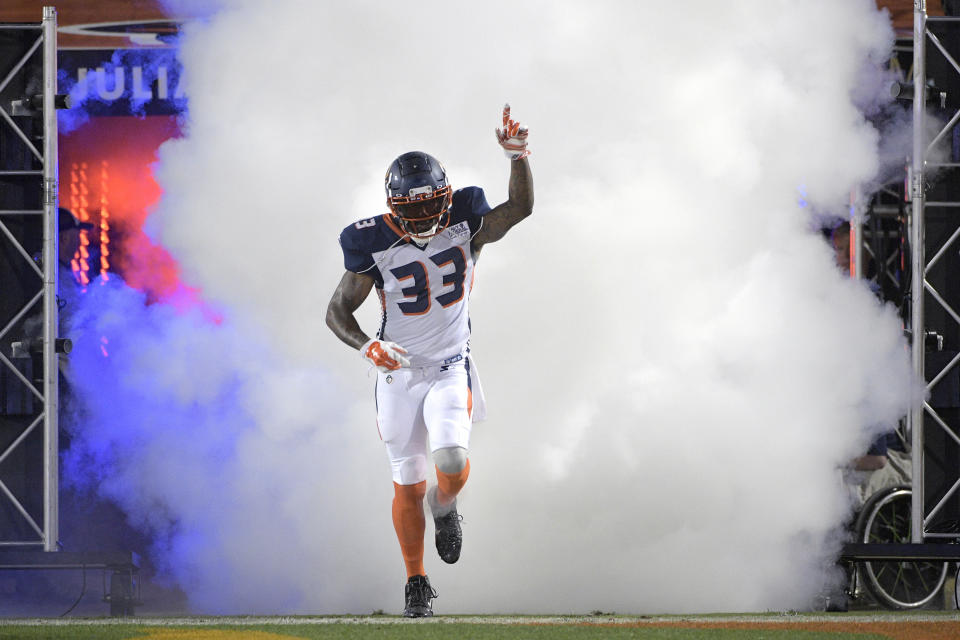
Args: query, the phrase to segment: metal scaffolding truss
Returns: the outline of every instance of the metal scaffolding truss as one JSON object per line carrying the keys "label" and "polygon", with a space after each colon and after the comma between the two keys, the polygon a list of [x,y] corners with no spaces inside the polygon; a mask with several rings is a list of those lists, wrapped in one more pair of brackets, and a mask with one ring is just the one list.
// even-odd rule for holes
{"label": "metal scaffolding truss", "polygon": [[852,194],[851,213],[851,260],[851,275],[859,279],[868,279],[885,300],[892,301],[899,307],[902,303],[904,287],[902,265],[904,252],[903,243],[903,231],[906,218],[902,180],[881,185],[866,203],[859,193]]}
{"label": "metal scaffolding truss", "polygon": [[[957,170],[960,163],[938,161],[944,148],[951,142],[951,133],[960,121],[960,109],[953,113],[931,141],[925,134],[930,116],[926,111],[927,68],[933,56],[942,56],[951,72],[960,77],[960,51],[950,51],[937,33],[938,29],[958,27],[960,17],[933,17],[926,14],[926,0],[915,0],[913,58],[913,150],[908,175],[909,201],[909,240],[911,267],[909,327],[914,371],[918,377],[925,380],[927,391],[932,392],[959,366],[960,354],[932,370],[925,360],[926,340],[930,327],[928,309],[946,317],[952,331],[960,326],[960,312],[948,300],[948,296],[932,284],[928,275],[937,273],[949,252],[960,248],[960,197],[955,189],[941,190],[948,195],[928,200],[930,178],[934,173]],[[928,539],[957,539],[957,531],[935,530],[934,524],[951,500],[956,500],[960,485],[960,468],[950,468],[943,489],[926,486],[926,464],[931,454],[929,445],[925,447],[925,417],[929,429],[939,429],[946,441],[960,446],[960,436],[943,413],[926,401],[912,408],[908,418],[908,426],[912,439],[913,483],[911,537],[912,543],[921,543]],[[931,250],[933,256],[927,259],[925,243],[928,219],[935,211],[941,218],[945,214],[954,228],[945,241]]]}
{"label": "metal scaffolding truss", "polygon": [[[42,429],[43,499],[42,516],[37,520],[23,504],[23,498],[0,480],[0,502],[8,501],[28,524],[31,534],[25,537],[0,532],[0,547],[42,546],[43,551],[56,551],[58,542],[58,353],[58,310],[56,300],[58,265],[57,229],[58,185],[57,118],[55,108],[57,81],[57,16],[54,7],[43,7],[43,22],[35,24],[0,24],[0,30],[21,32],[32,43],[0,80],[0,92],[34,68],[38,57],[42,62],[42,82],[33,95],[23,96],[23,106],[36,111],[42,121],[42,145],[36,145],[15,119],[12,106],[0,104],[0,135],[12,135],[32,159],[32,169],[0,167],[0,179],[35,175],[42,178],[42,209],[0,209],[0,233],[26,264],[35,277],[36,292],[0,331],[0,339],[7,337],[22,320],[39,308],[42,314],[42,378],[39,386],[26,376],[4,353],[0,352],[0,364],[43,406],[39,413],[0,455],[0,465],[10,457],[36,429]],[[42,259],[40,267],[9,227],[12,218],[42,220]]]}

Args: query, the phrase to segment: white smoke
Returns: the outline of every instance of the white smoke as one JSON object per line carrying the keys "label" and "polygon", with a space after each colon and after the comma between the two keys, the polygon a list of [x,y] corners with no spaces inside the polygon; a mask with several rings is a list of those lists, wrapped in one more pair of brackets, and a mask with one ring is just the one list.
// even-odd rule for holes
{"label": "white smoke", "polygon": [[[473,430],[471,477],[461,501],[465,535],[463,559],[452,568],[438,561],[427,539],[427,570],[440,593],[440,612],[630,612],[756,610],[806,606],[821,587],[835,545],[828,539],[848,511],[836,470],[904,411],[914,388],[897,318],[862,286],[841,277],[823,240],[808,232],[809,209],[798,206],[799,195],[820,211],[842,211],[852,188],[876,175],[878,137],[850,98],[864,70],[883,61],[893,38],[886,18],[867,0],[633,2],[421,3],[390,8],[373,0],[345,3],[235,1],[186,32],[181,54],[190,109],[187,137],[164,145],[157,174],[166,194],[151,220],[156,237],[180,260],[186,278],[224,309],[224,323],[209,328],[174,314],[137,335],[138,365],[151,373],[130,386],[130,394],[158,387],[163,406],[189,427],[165,435],[161,419],[129,440],[113,438],[139,465],[118,466],[107,491],[139,521],[149,522],[170,541],[164,564],[200,611],[366,612],[400,607],[404,572],[390,519],[391,477],[376,432],[372,388],[364,363],[324,327],[325,306],[343,271],[336,235],[350,221],[383,213],[382,171],[401,152],[419,148],[443,159],[454,186],[482,185],[492,205],[505,200],[508,165],[492,135],[504,100],[530,132],[536,213],[483,253],[472,301],[474,345],[491,415]],[[366,331],[374,332],[378,313],[371,303],[361,313]]]}

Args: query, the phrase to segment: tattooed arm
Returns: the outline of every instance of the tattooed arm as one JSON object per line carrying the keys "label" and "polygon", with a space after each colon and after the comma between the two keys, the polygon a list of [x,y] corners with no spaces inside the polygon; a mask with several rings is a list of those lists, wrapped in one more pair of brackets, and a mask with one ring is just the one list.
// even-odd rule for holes
{"label": "tattooed arm", "polygon": [[474,255],[478,254],[485,243],[494,242],[502,238],[510,228],[531,214],[534,201],[532,177],[527,157],[516,160],[512,161],[507,200],[494,208],[484,216],[481,228],[474,237],[471,244]]}
{"label": "tattooed arm", "polygon": [[511,227],[531,214],[534,202],[532,176],[527,158],[531,153],[527,148],[528,130],[517,122],[511,119],[510,104],[505,104],[502,116],[502,128],[495,129],[498,142],[511,162],[511,168],[508,191],[508,200],[489,211],[483,218],[481,228],[472,239],[471,248],[475,257],[480,251],[484,244],[501,239]]}
{"label": "tattooed arm", "polygon": [[326,322],[329,328],[344,342],[355,349],[359,349],[370,339],[361,329],[354,314],[369,294],[374,284],[374,278],[368,275],[346,271],[328,305],[326,316]]}

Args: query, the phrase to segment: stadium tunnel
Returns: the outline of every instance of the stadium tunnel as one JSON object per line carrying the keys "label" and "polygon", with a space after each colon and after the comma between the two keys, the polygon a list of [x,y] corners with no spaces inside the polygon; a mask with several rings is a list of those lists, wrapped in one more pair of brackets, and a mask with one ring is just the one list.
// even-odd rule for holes
{"label": "stadium tunnel", "polygon": [[[151,208],[162,195],[150,171],[162,142],[181,135],[188,100],[179,87],[179,66],[173,44],[180,22],[193,16],[174,16],[157,2],[63,0],[57,4],[59,92],[71,95],[73,106],[59,113],[59,205],[72,213],[81,224],[79,246],[70,261],[70,272],[81,294],[117,274],[152,301],[169,301],[185,294],[175,260],[143,230]],[[936,523],[944,533],[956,533],[960,519],[960,493],[948,494],[960,475],[960,378],[950,364],[960,353],[960,327],[946,308],[929,308],[926,329],[931,334],[928,363],[934,370],[929,379],[944,371],[931,400],[948,429],[926,422],[928,461],[925,479],[928,513],[947,494]],[[896,175],[863,206],[864,222],[859,237],[862,276],[877,280],[886,299],[897,304],[907,322],[910,311],[907,189],[905,175]],[[29,432],[0,465],[0,479],[20,500],[24,510],[39,520],[43,510],[40,432]],[[35,163],[8,131],[0,130],[0,168],[9,172],[0,191],[0,210],[40,208],[42,191],[34,175],[14,173],[34,171]],[[0,451],[10,447],[38,413],[37,401],[5,367],[0,367]],[[31,297],[24,283],[32,278],[16,252],[5,243],[0,246],[0,324],[7,324]],[[904,71],[912,68],[913,1],[909,0],[878,0],[877,4],[888,9],[899,37],[895,62]],[[935,79],[936,92],[931,108],[946,117],[959,107],[960,80],[945,59],[931,61],[927,76]],[[0,498],[0,544],[18,549],[16,542],[30,533],[21,512]],[[960,271],[960,258],[955,250],[944,257],[945,267],[933,275],[934,284],[952,308],[960,308],[960,281],[945,276]],[[33,23],[39,21],[47,1],[7,0],[0,9],[0,23]],[[946,208],[928,217],[927,252],[937,252],[958,227]],[[931,184],[930,200],[960,202],[960,183],[946,166]],[[0,35],[0,75],[5,75],[22,55],[23,42],[5,32]],[[28,94],[40,71],[38,66],[0,92],[4,108]],[[41,229],[24,222],[10,227],[29,255],[41,251]],[[960,3],[953,0],[928,0],[928,16],[958,16]],[[90,533],[91,526],[64,518],[64,542],[68,543],[72,530]],[[944,42],[960,50],[960,35],[954,22],[943,36]],[[15,327],[0,343],[0,348],[8,354],[19,332]],[[31,136],[36,123],[29,115],[15,116]],[[957,128],[953,128],[952,164],[960,163]],[[31,378],[35,366],[25,363],[19,372]],[[69,434],[64,434],[61,444],[69,447]],[[891,555],[875,552],[876,559]],[[133,536],[130,543],[145,543]]]}

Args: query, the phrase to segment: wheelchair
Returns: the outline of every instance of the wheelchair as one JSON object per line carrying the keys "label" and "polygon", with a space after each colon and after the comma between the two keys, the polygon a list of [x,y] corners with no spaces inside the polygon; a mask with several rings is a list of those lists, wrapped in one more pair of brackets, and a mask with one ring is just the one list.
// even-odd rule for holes
{"label": "wheelchair", "polygon": [[[950,568],[950,562],[912,561],[861,561],[853,565],[848,594],[852,600],[862,599],[864,588],[878,604],[890,609],[918,609],[932,604],[941,593]],[[857,516],[854,526],[855,541],[862,543],[909,543],[911,539],[911,486],[900,485],[880,490],[869,498]]]}

